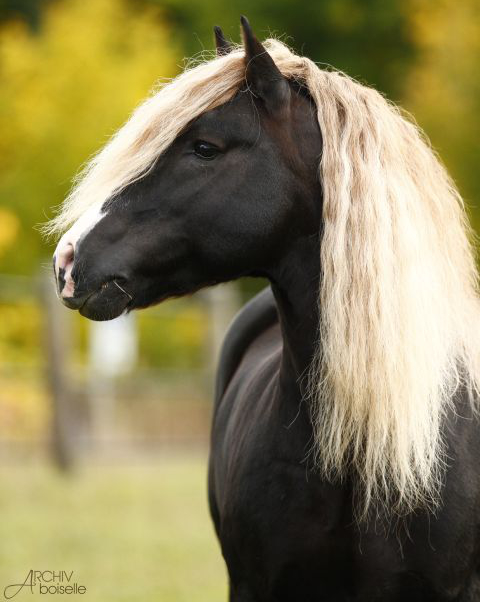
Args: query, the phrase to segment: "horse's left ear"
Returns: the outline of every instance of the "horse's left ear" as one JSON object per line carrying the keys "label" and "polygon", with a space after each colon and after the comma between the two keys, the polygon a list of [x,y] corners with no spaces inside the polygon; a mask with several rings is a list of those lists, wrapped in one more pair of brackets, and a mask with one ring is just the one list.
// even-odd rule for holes
{"label": "horse's left ear", "polygon": [[258,40],[254,34],[246,17],[242,16],[241,21],[245,52],[246,78],[248,84],[253,93],[264,101],[267,108],[272,111],[278,110],[285,106],[288,102],[290,97],[290,88],[287,80],[280,71],[272,58],[264,47]]}
{"label": "horse's left ear", "polygon": [[227,54],[233,50],[234,46],[226,39],[222,30],[219,26],[214,26],[214,33],[216,45],[216,50],[217,56],[223,56]]}

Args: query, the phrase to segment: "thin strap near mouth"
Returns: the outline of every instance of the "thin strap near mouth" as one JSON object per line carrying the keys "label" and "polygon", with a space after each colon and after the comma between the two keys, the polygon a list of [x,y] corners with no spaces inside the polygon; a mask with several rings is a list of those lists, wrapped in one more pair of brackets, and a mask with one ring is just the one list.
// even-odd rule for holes
{"label": "thin strap near mouth", "polygon": [[125,295],[129,297],[130,300],[133,300],[133,297],[119,285],[115,279],[114,278],[113,282]]}

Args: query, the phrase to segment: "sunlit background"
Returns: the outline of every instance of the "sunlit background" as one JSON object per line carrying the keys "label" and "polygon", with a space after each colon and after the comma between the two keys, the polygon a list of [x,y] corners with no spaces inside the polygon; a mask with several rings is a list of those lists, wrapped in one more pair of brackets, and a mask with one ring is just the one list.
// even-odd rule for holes
{"label": "sunlit background", "polygon": [[297,3],[281,0],[0,0],[0,597],[5,586],[23,581],[29,569],[74,571],[75,580],[87,587],[86,599],[94,601],[218,601],[226,599],[226,575],[207,511],[205,479],[214,366],[223,334],[232,315],[262,283],[251,280],[206,291],[110,323],[94,324],[59,306],[50,281],[52,247],[44,241],[35,226],[50,218],[70,187],[73,176],[93,152],[107,140],[158,80],[175,76],[190,56],[213,48],[211,27],[218,23],[232,40],[239,41],[239,16],[246,13],[260,38],[273,34],[320,63],[332,65],[377,88],[414,114],[458,183],[475,226],[480,226],[480,1],[474,0],[325,0]]}

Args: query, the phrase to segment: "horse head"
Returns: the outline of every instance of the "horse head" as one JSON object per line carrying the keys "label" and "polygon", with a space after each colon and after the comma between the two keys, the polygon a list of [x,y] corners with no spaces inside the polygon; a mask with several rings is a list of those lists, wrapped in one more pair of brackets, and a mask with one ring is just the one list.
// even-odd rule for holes
{"label": "horse head", "polygon": [[[126,310],[148,306],[169,297],[188,294],[204,286],[237,278],[243,275],[263,275],[274,279],[282,258],[299,237],[311,236],[318,232],[320,221],[318,159],[321,152],[321,139],[315,106],[304,87],[284,77],[269,54],[253,33],[246,19],[242,18],[244,53],[239,62],[243,70],[243,76],[231,98],[191,119],[164,151],[159,153],[134,180],[87,209],[62,236],[53,255],[59,296],[65,305],[94,320],[113,319]],[[220,29],[215,27],[218,60],[240,51],[226,41]],[[160,138],[162,124],[146,124],[147,128],[158,128]],[[164,100],[160,92],[158,102]]]}

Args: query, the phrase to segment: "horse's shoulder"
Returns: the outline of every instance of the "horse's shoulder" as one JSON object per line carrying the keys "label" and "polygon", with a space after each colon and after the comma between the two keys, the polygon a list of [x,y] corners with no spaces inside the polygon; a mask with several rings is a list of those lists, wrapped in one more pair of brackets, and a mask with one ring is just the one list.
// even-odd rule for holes
{"label": "horse's shoulder", "polygon": [[264,331],[278,321],[277,307],[269,285],[249,301],[236,315],[229,326],[222,345],[216,377],[215,396],[215,404],[221,399],[245,352],[252,342]]}

